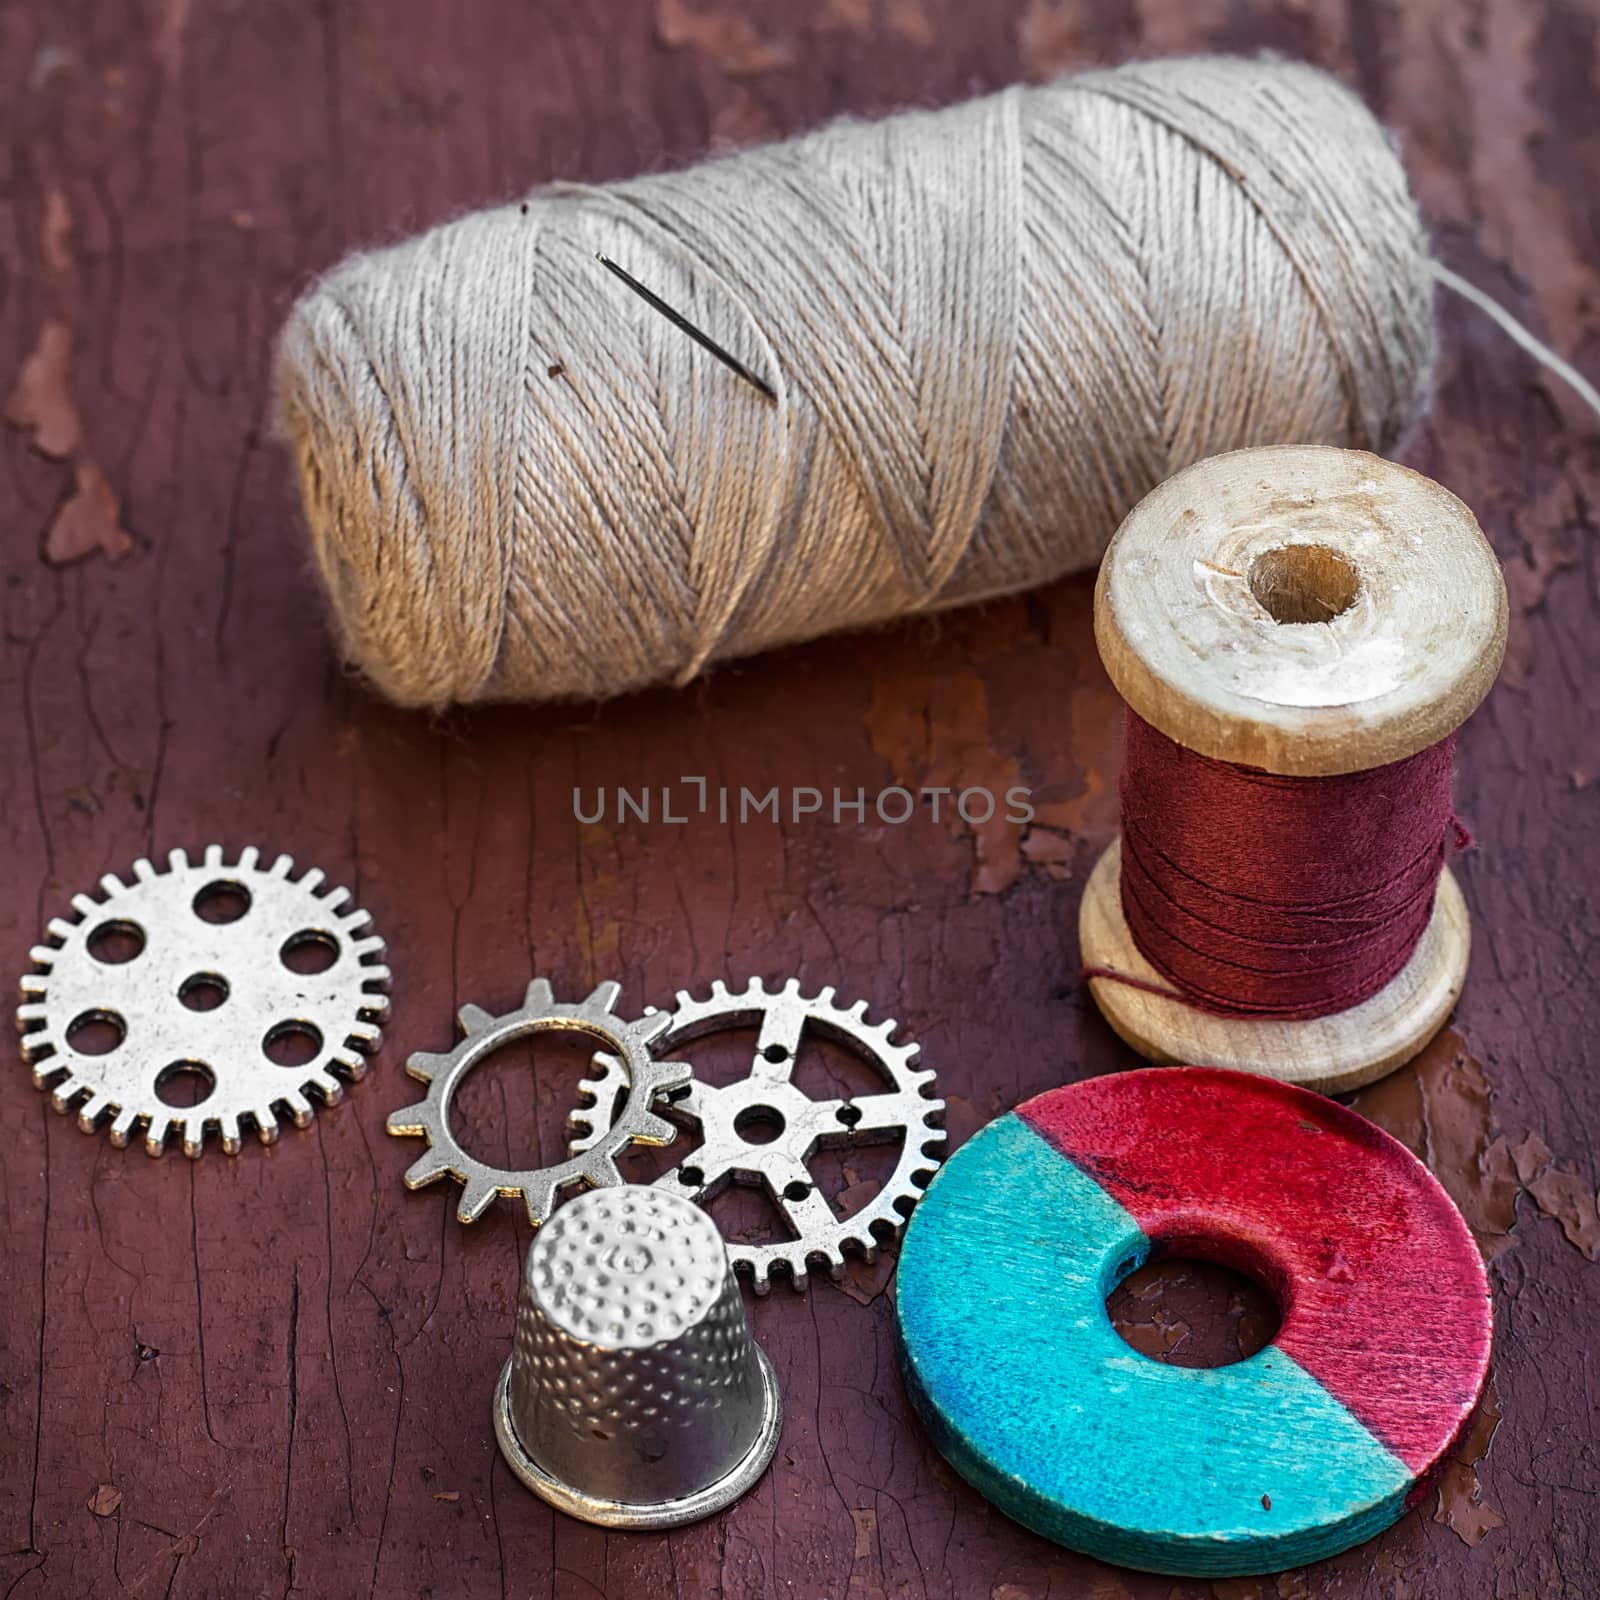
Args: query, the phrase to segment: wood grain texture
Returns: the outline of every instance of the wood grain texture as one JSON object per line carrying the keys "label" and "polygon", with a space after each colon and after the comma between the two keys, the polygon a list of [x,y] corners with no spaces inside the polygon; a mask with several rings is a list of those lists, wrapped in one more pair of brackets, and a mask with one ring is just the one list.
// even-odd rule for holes
{"label": "wood grain texture", "polygon": [[1467,908],[1456,879],[1447,866],[1441,873],[1433,915],[1406,966],[1379,992],[1348,1010],[1313,1019],[1268,1020],[1216,1016],[1136,985],[1170,986],[1138,949],[1121,906],[1121,839],[1107,849],[1090,874],[1079,909],[1078,931],[1084,966],[1124,974],[1133,984],[1102,976],[1089,979],[1089,988],[1102,1013],[1119,1037],[1148,1060],[1163,1064],[1201,1063],[1251,1071],[1330,1094],[1346,1092],[1379,1079],[1414,1057],[1443,1026],[1459,996],[1468,971],[1471,939]]}
{"label": "wood grain texture", "polygon": [[[909,1226],[897,1281],[897,1311],[908,1390],[948,1460],[1012,1516],[1072,1547],[1155,1572],[1227,1575],[1266,1573],[1338,1552],[1386,1527],[1445,1458],[1467,1421],[1487,1372],[1491,1333],[1487,1279],[1471,1234],[1441,1187],[1402,1145],[1359,1117],[1304,1090],[1245,1074],[1181,1067],[1111,1075],[1044,1093],[988,1126],[944,1167]],[[1276,1338],[1246,1360],[1209,1370],[1168,1366],[1129,1349],[1106,1317],[1106,1295],[1155,1252],[1219,1261],[1270,1286],[1284,1312]],[[1160,1459],[1140,1460],[1137,1440],[1160,1436]]]}
{"label": "wood grain texture", "polygon": [[[0,9],[0,391],[47,344],[47,431],[0,431],[4,637],[5,948],[17,974],[46,917],[74,890],[145,852],[213,837],[285,848],[349,884],[391,942],[395,1022],[366,1083],[272,1151],[153,1163],[55,1117],[19,1062],[0,1076],[0,1597],[52,1597],[720,1597],[1164,1600],[1174,1586],[1077,1558],[1001,1517],[947,1471],[915,1424],[895,1374],[886,1268],[751,1308],[785,1390],[786,1434],[764,1483],[725,1518],[671,1535],[617,1536],[570,1524],[528,1496],[499,1462],[488,1414],[528,1236],[512,1212],[462,1232],[444,1195],[403,1192],[408,1150],[382,1124],[407,1097],[403,1055],[447,1036],[458,1004],[512,1005],[535,968],[572,993],[612,975],[641,1003],[727,968],[835,984],[893,1009],[939,1071],[955,1142],[1031,1093],[1133,1062],[1077,984],[1076,908],[1090,867],[1116,832],[1117,703],[1095,658],[1086,580],[933,621],[742,663],[693,688],[586,710],[408,717],[369,700],[331,661],[286,462],[264,427],[268,343],[297,291],[340,256],[558,175],[604,180],[838,115],[931,103],[1141,51],[1274,48],[1334,68],[1397,128],[1441,254],[1592,371],[1600,345],[1600,153],[1590,138],[1600,14],[1592,0],[1320,0],[1167,6],[1148,0],[906,0],[722,3],[292,0],[273,5],[60,3]],[[1600,1276],[1580,1245],[1595,1227],[1596,831],[1600,460],[1590,418],[1476,315],[1444,298],[1439,403],[1405,458],[1470,504],[1505,563],[1512,605],[1506,671],[1463,737],[1457,807],[1480,841],[1457,867],[1476,933],[1453,1040],[1361,1096],[1431,1161],[1493,1251],[1502,1422],[1475,1492],[1421,1505],[1373,1543],[1281,1580],[1281,1596],[1587,1595],[1600,1562],[1591,1347]],[[684,773],[738,786],[1027,783],[1039,808],[1033,826],[916,823],[577,824],[571,788],[674,783]],[[523,1058],[461,1107],[486,1156],[556,1155],[579,1062]],[[1521,1191],[1509,1149],[1551,1151]],[[115,508],[77,486],[88,465],[112,487]]]}

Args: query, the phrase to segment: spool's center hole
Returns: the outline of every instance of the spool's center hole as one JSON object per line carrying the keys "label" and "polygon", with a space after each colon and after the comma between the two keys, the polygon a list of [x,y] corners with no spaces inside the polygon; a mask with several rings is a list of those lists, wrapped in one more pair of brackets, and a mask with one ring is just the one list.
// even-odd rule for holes
{"label": "spool's center hole", "polygon": [[1254,558],[1248,572],[1248,583],[1253,597],[1280,624],[1326,623],[1350,608],[1359,594],[1360,580],[1355,564],[1331,548],[1320,544],[1291,544],[1264,550]]}
{"label": "spool's center hole", "polygon": [[1145,1264],[1122,1281],[1106,1298],[1106,1312],[1116,1332],[1131,1348],[1152,1359],[1183,1367],[1216,1368],[1244,1360],[1268,1344],[1279,1330],[1281,1318],[1276,1298],[1253,1278],[1214,1262],[1170,1256]]}

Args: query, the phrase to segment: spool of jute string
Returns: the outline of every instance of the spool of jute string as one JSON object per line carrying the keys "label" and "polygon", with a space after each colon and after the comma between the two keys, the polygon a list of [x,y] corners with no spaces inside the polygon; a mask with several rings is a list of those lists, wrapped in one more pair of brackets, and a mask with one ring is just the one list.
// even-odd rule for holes
{"label": "spool of jute string", "polygon": [[[793,141],[603,188],[556,186],[341,264],[296,305],[282,338],[277,373],[280,414],[298,457],[313,548],[344,652],[384,694],[405,705],[595,697],[693,676],[708,663],[845,628],[998,595],[1092,565],[1128,508],[1177,469],[1220,450],[1289,440],[1390,450],[1426,404],[1435,347],[1427,241],[1391,141],[1357,98],[1320,71],[1285,62],[1203,58],[1148,62],[869,124],[842,122]],[[595,261],[597,250],[619,262],[771,385],[770,401],[634,297]]]}
{"label": "spool of jute string", "polygon": [[1504,654],[1508,604],[1499,564],[1468,508],[1434,481],[1361,451],[1278,446],[1224,454],[1188,467],[1141,500],[1116,533],[1101,568],[1095,599],[1095,634],[1105,668],[1128,706],[1121,784],[1122,833],[1092,871],[1079,914],[1080,947],[1092,994],[1117,1033],[1153,1061],[1207,1063],[1252,1070],[1331,1093],[1356,1087],[1411,1059],[1445,1021],[1465,979],[1469,948],[1468,909],[1445,859],[1466,837],[1451,808],[1457,730],[1491,687]]}

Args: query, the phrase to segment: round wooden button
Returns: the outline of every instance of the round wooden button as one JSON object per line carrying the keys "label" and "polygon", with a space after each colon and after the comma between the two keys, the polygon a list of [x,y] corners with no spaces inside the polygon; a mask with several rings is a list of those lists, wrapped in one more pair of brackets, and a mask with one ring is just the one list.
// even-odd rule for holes
{"label": "round wooden button", "polygon": [[[1470,1231],[1437,1181],[1401,1144],[1348,1109],[1280,1081],[1215,1068],[1173,1067],[1102,1077],[1048,1092],[989,1124],[946,1163],[910,1221],[896,1278],[902,1369],[911,1398],[942,1454],[1006,1514],[1060,1543],[1119,1564],[1177,1575],[1241,1575],[1275,1571],[1327,1557],[1381,1532],[1418,1497],[1464,1428],[1486,1376],[1492,1329],[1488,1282]],[[1252,1275],[1276,1294],[1283,1320],[1274,1341],[1244,1361],[1210,1370],[1169,1366],[1139,1354],[1115,1333],[1104,1306],[1107,1293],[1156,1252],[1217,1260]]]}

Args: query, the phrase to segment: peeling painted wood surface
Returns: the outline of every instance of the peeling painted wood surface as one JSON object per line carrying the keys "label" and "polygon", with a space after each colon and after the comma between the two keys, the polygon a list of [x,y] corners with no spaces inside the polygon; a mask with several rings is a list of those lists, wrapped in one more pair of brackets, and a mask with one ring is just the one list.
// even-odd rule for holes
{"label": "peeling painted wood surface", "polygon": [[[400,1190],[410,1148],[382,1134],[408,1048],[445,1046],[460,1001],[505,1007],[537,965],[566,992],[615,975],[636,1004],[727,970],[834,983],[900,1015],[939,1070],[957,1139],[1024,1096],[1128,1062],[1074,979],[1076,896],[1114,827],[1115,705],[1092,652],[1087,580],[945,619],[738,664],[697,687],[593,710],[481,713],[436,723],[377,705],[331,661],[301,544],[288,467],[265,426],[270,338],[295,291],[341,253],[556,175],[605,179],[728,144],[1142,51],[1269,46],[1335,67],[1397,127],[1442,255],[1592,370],[1599,344],[1599,7],[1514,0],[1111,5],[1100,0],[851,0],[455,6],[162,1],[131,8],[64,2],[0,10],[0,389],[4,394],[4,807],[11,889],[0,912],[13,968],[69,893],[148,851],[215,838],[290,850],[350,883],[389,937],[397,979],[391,1043],[346,1104],[269,1151],[155,1163],[55,1118],[19,1066],[0,1077],[0,1595],[911,1596],[1167,1595],[1171,1585],[1080,1560],[1002,1519],[942,1466],[914,1425],[894,1372],[886,1269],[753,1307],[791,1417],[773,1472],[727,1517],[671,1536],[614,1536],[566,1522],[523,1494],[496,1457],[488,1417],[527,1233],[510,1209],[463,1233],[445,1196]],[[1600,756],[1594,701],[1600,451],[1593,419],[1468,308],[1446,300],[1439,408],[1406,457],[1471,504],[1506,564],[1514,614],[1506,675],[1464,734],[1458,806],[1480,841],[1459,869],[1477,933],[1457,1023],[1413,1066],[1355,1102],[1430,1160],[1490,1257],[1497,1312],[1496,1391],[1439,1493],[1372,1544],[1276,1581],[1218,1585],[1230,1596],[1586,1595],[1600,1566],[1592,1333],[1597,1310],[1596,827]],[[1035,825],[769,823],[577,824],[572,787],[672,784],[686,773],[738,786],[1031,785]],[[577,1063],[557,1051],[488,1078],[463,1107],[484,1153],[556,1146]],[[1120,1303],[1130,1338],[1161,1355],[1246,1342],[1248,1295],[1205,1325],[1201,1278],[1179,1274]]]}

